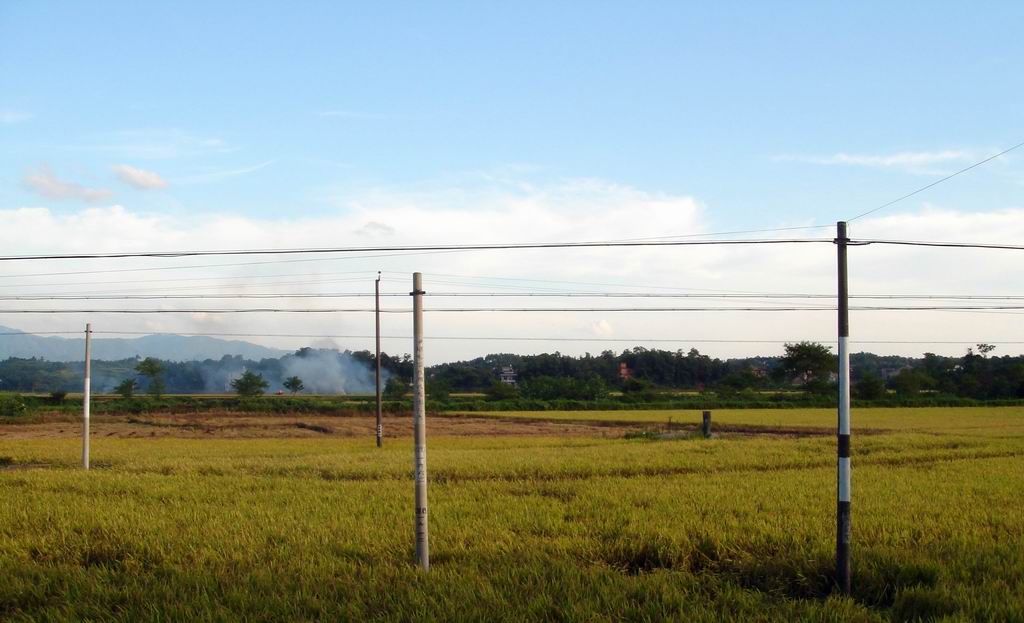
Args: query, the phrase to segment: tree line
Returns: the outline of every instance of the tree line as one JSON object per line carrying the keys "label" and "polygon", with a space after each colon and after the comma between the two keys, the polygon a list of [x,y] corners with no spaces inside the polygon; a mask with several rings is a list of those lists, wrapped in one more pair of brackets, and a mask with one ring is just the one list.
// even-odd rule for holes
{"label": "tree line", "polygon": [[[536,355],[498,354],[432,366],[427,371],[428,394],[443,399],[453,392],[486,392],[497,399],[522,398],[593,400],[616,390],[640,397],[662,390],[712,391],[727,396],[766,391],[799,391],[812,394],[834,393],[837,359],[831,348],[811,341],[785,345],[784,355],[728,359],[713,358],[694,349],[670,351],[642,347],[577,356],[556,352]],[[217,360],[174,362],[149,358],[92,362],[92,372],[95,391],[123,394],[232,393],[255,396],[268,390],[299,394],[312,382],[308,374],[336,367],[359,380],[345,379],[348,384],[322,393],[371,392],[375,354],[369,351],[336,351],[304,348],[286,356],[255,361],[231,355]],[[858,353],[850,356],[854,397],[870,400],[893,394],[906,397],[933,394],[985,400],[1024,398],[1024,356],[997,356],[992,345],[979,344],[958,358],[929,354],[916,358]],[[52,362],[36,358],[12,358],[0,362],[0,391],[41,392],[80,391],[83,365],[79,362]],[[414,366],[410,356],[382,354],[381,365],[387,380],[387,394],[393,398],[407,394]],[[499,373],[506,365],[514,369],[517,382],[515,388],[499,382]]]}

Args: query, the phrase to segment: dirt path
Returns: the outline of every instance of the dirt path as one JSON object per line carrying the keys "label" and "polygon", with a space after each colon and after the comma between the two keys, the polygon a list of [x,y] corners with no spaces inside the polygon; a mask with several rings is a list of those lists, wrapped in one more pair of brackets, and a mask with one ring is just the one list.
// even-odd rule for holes
{"label": "dirt path", "polygon": [[[172,437],[177,438],[276,438],[332,436],[374,436],[375,420],[372,416],[299,416],[160,414],[154,415],[93,417],[90,430],[94,437],[132,438]],[[512,435],[517,436],[563,436],[620,437],[630,428],[589,423],[504,420],[487,417],[444,416],[428,415],[428,429],[431,435],[482,436]],[[0,440],[77,437],[81,435],[80,423],[63,420],[28,424],[0,424]],[[410,417],[385,416],[383,424],[386,437],[412,437],[412,421]]]}

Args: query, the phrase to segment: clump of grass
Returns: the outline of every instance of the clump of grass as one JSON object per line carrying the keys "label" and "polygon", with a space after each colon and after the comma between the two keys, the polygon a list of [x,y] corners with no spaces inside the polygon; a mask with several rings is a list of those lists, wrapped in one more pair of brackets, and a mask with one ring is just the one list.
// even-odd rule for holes
{"label": "clump of grass", "polygon": [[623,437],[628,440],[661,440],[662,434],[655,431],[645,430],[635,430],[633,431],[627,431]]}

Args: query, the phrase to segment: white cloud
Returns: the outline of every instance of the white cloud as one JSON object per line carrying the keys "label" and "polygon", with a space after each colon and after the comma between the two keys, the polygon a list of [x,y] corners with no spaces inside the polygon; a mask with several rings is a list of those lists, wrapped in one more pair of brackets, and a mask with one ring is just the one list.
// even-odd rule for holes
{"label": "white cloud", "polygon": [[[612,248],[468,252],[368,253],[275,257],[151,259],[51,262],[41,265],[0,264],[0,291],[212,293],[372,293],[377,269],[384,272],[385,308],[407,307],[412,271],[423,271],[427,292],[491,293],[580,291],[683,292],[729,291],[835,293],[835,250],[831,244],[767,246]],[[140,213],[119,206],[60,212],[39,208],[0,210],[0,248],[11,254],[49,252],[367,246],[359,230],[372,222],[394,227],[388,245],[625,239],[710,232],[703,205],[691,197],[653,193],[591,179],[537,186],[529,191],[455,188],[406,193],[378,191],[345,201],[346,209],[334,214],[267,218],[211,213],[176,216]],[[753,313],[731,312],[604,312],[536,313],[428,313],[427,336],[481,336],[479,341],[428,340],[427,357],[434,362],[495,352],[597,352],[635,345],[629,342],[490,342],[487,337],[535,337],[757,340],[835,339],[835,314],[831,311]],[[910,248],[875,245],[850,249],[851,293],[1018,294],[1024,275],[1018,252]],[[372,313],[325,314],[167,315],[0,316],[0,323],[35,330],[62,330],[89,321],[106,330],[220,331],[267,334],[373,335]],[[885,353],[962,352],[962,345],[876,345],[863,340],[1024,341],[1024,325],[1018,315],[941,312],[852,312],[853,348]],[[850,224],[853,237],[1016,242],[1024,238],[1024,208],[975,213],[928,206],[924,211],[861,219]],[[696,299],[605,299],[490,296],[428,299],[426,307],[675,307],[792,303]],[[780,353],[782,344],[661,343],[646,345],[668,349],[696,347],[717,356]],[[260,303],[285,307],[372,307],[372,297],[340,299],[286,299]],[[193,265],[194,269],[12,279],[2,275],[44,272],[162,268]],[[168,309],[245,306],[252,301],[163,301]],[[384,314],[384,335],[409,335],[411,319],[405,314]],[[390,352],[410,352],[409,339],[387,339],[383,346]],[[372,339],[338,338],[341,347],[372,348]],[[309,341],[266,338],[260,342],[292,349]],[[998,354],[1020,352],[1021,346],[999,346]],[[156,282],[176,278],[201,279],[193,282]],[[141,301],[127,304],[154,308],[155,302]],[[71,282],[75,285],[48,288],[42,284]],[[92,301],[91,307],[126,305]],[[45,308],[54,302],[21,303]],[[98,284],[131,279],[141,283]],[[238,266],[239,262],[271,262]]]}
{"label": "white cloud", "polygon": [[57,177],[47,165],[43,165],[36,172],[30,173],[23,179],[23,185],[28,189],[44,197],[51,199],[63,200],[72,199],[93,202],[105,200],[112,196],[112,192],[104,189],[89,188],[77,183],[64,180]]}
{"label": "white cloud", "polygon": [[889,169],[924,175],[936,175],[949,172],[941,169],[942,165],[965,164],[978,160],[979,153],[968,150],[942,150],[929,152],[901,152],[889,154],[851,154],[842,152],[826,156],[801,156],[791,155],[779,156],[775,160],[803,162],[822,165],[837,165]]}
{"label": "white cloud", "polygon": [[0,110],[0,123],[5,124],[15,124],[27,121],[33,118],[33,114],[24,112],[11,110]]}
{"label": "white cloud", "polygon": [[379,236],[389,236],[395,234],[395,229],[389,225],[375,221],[368,221],[354,231],[357,235],[374,237]]}
{"label": "white cloud", "polygon": [[220,138],[196,135],[179,129],[145,129],[119,131],[88,137],[83,141],[61,146],[63,149],[110,154],[127,159],[163,159],[228,153],[236,150]]}
{"label": "white cloud", "polygon": [[118,178],[123,182],[137,189],[144,190],[149,190],[166,188],[168,184],[158,173],[138,168],[125,164],[116,165],[112,168]]}
{"label": "white cloud", "polygon": [[273,165],[277,160],[270,160],[254,165],[231,169],[225,169],[207,172],[181,178],[176,180],[176,184],[186,185],[207,183],[214,182],[233,177],[247,175]]}
{"label": "white cloud", "polygon": [[317,113],[317,116],[324,118],[339,118],[361,120],[381,120],[389,118],[389,116],[381,113],[370,113],[347,110],[325,110]]}

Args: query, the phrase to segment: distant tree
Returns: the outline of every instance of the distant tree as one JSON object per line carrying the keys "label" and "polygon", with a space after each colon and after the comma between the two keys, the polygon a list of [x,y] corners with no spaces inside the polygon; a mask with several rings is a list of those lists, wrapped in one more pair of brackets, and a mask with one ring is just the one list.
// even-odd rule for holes
{"label": "distant tree", "polygon": [[601,378],[594,374],[583,379],[546,376],[541,376],[525,381],[521,384],[521,390],[524,396],[535,399],[546,400],[568,399],[573,400],[595,400],[605,397],[608,391],[607,386]]}
{"label": "distant tree", "polygon": [[806,390],[815,393],[826,393],[830,387],[829,375],[837,369],[837,359],[831,352],[830,348],[819,343],[804,341],[785,345],[785,354],[775,374],[785,381],[801,380]]}
{"label": "distant tree", "polygon": [[247,369],[240,377],[233,380],[230,384],[233,389],[242,397],[253,397],[261,395],[268,387],[269,383],[263,379],[262,375],[257,374]]}
{"label": "distant tree", "polygon": [[157,359],[152,357],[148,357],[140,361],[136,366],[136,371],[141,375],[149,379],[147,392],[158,399],[162,396],[164,389],[164,382],[162,376],[164,369],[164,365]]}
{"label": "distant tree", "polygon": [[450,396],[450,387],[448,383],[443,380],[437,379],[432,379],[426,383],[426,387],[425,387],[428,398],[437,401],[443,402],[448,400]]}
{"label": "distant tree", "polygon": [[283,381],[283,386],[292,393],[293,396],[304,389],[303,381],[297,376],[293,376]]}
{"label": "distant tree", "polygon": [[900,396],[914,396],[918,395],[925,385],[925,377],[918,371],[907,368],[899,371],[889,382],[890,387]]}
{"label": "distant tree", "polygon": [[984,343],[979,343],[981,344],[977,344],[977,349],[981,356],[986,356],[997,348],[993,345]]}
{"label": "distant tree", "polygon": [[645,379],[629,378],[621,382],[621,388],[623,396],[638,402],[645,402],[653,400],[656,396],[655,387],[654,383]]}
{"label": "distant tree", "polygon": [[750,390],[758,387],[762,385],[762,380],[755,373],[751,366],[746,365],[729,373],[720,380],[716,386],[717,393],[733,394],[745,390]]}
{"label": "distant tree", "polygon": [[7,417],[15,417],[23,415],[27,412],[27,406],[21,396],[10,394],[0,394],[0,416]]}
{"label": "distant tree", "polygon": [[853,387],[853,392],[856,397],[863,400],[876,400],[885,396],[885,387],[883,381],[877,376],[873,374],[865,374]]}
{"label": "distant tree", "polygon": [[137,381],[133,378],[126,378],[114,388],[115,393],[119,394],[122,398],[127,399],[132,398],[138,386]]}
{"label": "distant tree", "polygon": [[622,382],[621,389],[624,394],[631,394],[647,392],[653,392],[655,385],[651,382],[644,379],[628,378]]}
{"label": "distant tree", "polygon": [[398,376],[391,376],[387,381],[383,393],[383,397],[389,400],[400,400],[404,398],[410,389],[410,384],[402,378]]}
{"label": "distant tree", "polygon": [[485,391],[486,399],[491,401],[510,400],[518,397],[518,391],[516,387],[510,384],[495,380]]}

